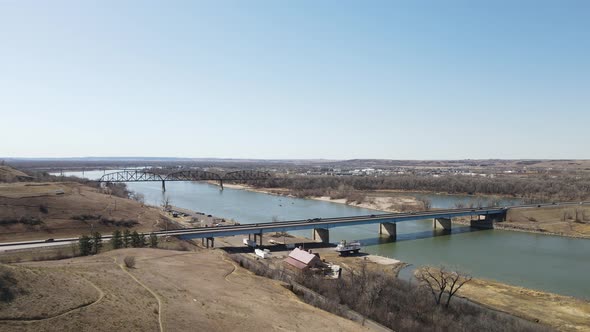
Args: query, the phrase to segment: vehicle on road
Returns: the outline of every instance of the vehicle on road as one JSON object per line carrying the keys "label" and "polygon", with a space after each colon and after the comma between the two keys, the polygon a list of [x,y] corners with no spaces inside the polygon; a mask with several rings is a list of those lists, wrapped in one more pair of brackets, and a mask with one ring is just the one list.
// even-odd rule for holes
{"label": "vehicle on road", "polygon": [[50,239],[46,239],[45,242],[52,242],[56,241],[52,238],[48,238]]}

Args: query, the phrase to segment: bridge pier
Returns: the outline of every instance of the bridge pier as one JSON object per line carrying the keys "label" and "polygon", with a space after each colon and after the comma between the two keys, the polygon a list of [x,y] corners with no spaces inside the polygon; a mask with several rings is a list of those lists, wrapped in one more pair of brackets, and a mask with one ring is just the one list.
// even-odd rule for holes
{"label": "bridge pier", "polygon": [[[260,233],[256,233],[252,234],[254,235],[254,241],[258,246],[262,246],[263,236],[261,231]],[[257,239],[257,235],[258,237],[258,242]]]}
{"label": "bridge pier", "polygon": [[320,228],[314,228],[313,231],[313,240],[319,239],[322,243],[329,243],[329,231],[328,229]]}
{"label": "bridge pier", "polygon": [[165,192],[166,191],[165,182],[166,181],[162,180],[162,191]]}
{"label": "bridge pier", "polygon": [[380,223],[379,232],[380,235],[385,234],[390,236],[388,237],[395,240],[397,236],[396,223],[391,223],[388,222],[384,223]]}
{"label": "bridge pier", "polygon": [[478,215],[478,218],[475,220],[470,220],[470,225],[472,228],[485,229],[493,229],[494,227],[494,223],[497,222],[501,222],[505,220],[505,214],[488,214],[486,215]]}
{"label": "bridge pier", "polygon": [[436,229],[438,228],[436,227],[442,228],[445,230],[450,231],[452,230],[452,226],[451,219],[449,218],[434,218],[433,221],[433,228]]}
{"label": "bridge pier", "polygon": [[207,238],[206,239],[206,248],[210,248],[210,245],[212,249],[214,246],[214,239],[213,237],[209,237]]}
{"label": "bridge pier", "polygon": [[223,184],[223,179],[218,180],[220,181],[220,190],[223,190],[224,189]]}

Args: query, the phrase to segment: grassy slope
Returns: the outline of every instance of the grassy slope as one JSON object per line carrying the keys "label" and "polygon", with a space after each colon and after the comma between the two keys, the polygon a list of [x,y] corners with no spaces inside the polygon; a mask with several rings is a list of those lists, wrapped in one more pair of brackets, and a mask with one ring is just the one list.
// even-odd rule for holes
{"label": "grassy slope", "polygon": [[73,218],[82,215],[99,215],[112,220],[131,220],[139,222],[134,227],[140,231],[150,231],[156,229],[156,223],[163,218],[157,209],[144,206],[136,201],[108,195],[102,193],[97,189],[74,183],[12,183],[8,184],[0,184],[0,220],[29,219],[41,219],[43,223],[35,225],[28,225],[20,223],[0,225],[0,241],[6,242],[33,239],[43,239],[51,237],[77,236],[82,233],[88,233],[92,229],[105,233],[111,233],[118,226],[105,224],[97,220],[80,221]]}
{"label": "grassy slope", "polygon": [[[28,323],[0,321],[0,330],[23,331],[35,331],[54,330],[67,331],[96,330],[100,331],[125,330],[159,331],[158,319],[161,310],[162,325],[166,331],[191,331],[195,330],[212,331],[247,330],[259,331],[282,330],[295,331],[316,330],[363,331],[362,327],[355,323],[317,309],[302,302],[277,282],[256,276],[224,259],[219,251],[184,252],[150,249],[123,249],[95,256],[59,261],[29,263],[25,266],[33,266],[38,269],[57,268],[78,274],[92,282],[105,294],[102,300],[91,306],[51,320]],[[126,271],[119,266],[126,255],[134,255],[137,261],[136,268]]]}
{"label": "grassy slope", "polygon": [[15,299],[9,302],[0,302],[0,320],[22,320],[41,319],[55,316],[92,303],[100,299],[100,292],[92,286],[92,283],[80,276],[64,272],[59,269],[39,269],[20,266],[11,266],[0,264],[0,276],[5,277],[5,273],[9,273],[12,278],[17,279]]}

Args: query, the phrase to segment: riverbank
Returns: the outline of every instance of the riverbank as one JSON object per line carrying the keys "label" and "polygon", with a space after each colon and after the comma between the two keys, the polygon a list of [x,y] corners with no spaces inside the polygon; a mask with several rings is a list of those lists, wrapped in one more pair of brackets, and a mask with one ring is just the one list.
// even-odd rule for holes
{"label": "riverbank", "polygon": [[[356,198],[362,198],[361,201],[357,200],[352,200],[345,198],[332,198],[328,196],[310,196],[302,199],[309,199],[347,205],[350,206],[378,211],[395,213],[412,210],[423,210],[424,206],[422,202],[418,201],[415,197],[407,196],[385,196],[375,195],[379,192],[363,193],[359,192]],[[293,195],[285,188],[255,188],[250,186],[237,184],[224,184],[224,187],[272,195],[300,198]]]}
{"label": "riverbank", "polygon": [[458,291],[458,295],[464,297],[481,305],[535,322],[550,326],[560,331],[590,331],[590,302],[571,297],[519,287],[509,285],[489,280],[475,278]]}

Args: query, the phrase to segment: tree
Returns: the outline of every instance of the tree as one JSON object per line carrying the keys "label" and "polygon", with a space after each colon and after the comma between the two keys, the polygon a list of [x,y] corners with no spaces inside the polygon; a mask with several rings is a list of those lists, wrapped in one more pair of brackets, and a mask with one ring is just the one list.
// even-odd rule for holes
{"label": "tree", "polygon": [[93,233],[92,244],[92,252],[97,255],[102,247],[102,236],[99,232],[95,232]]}
{"label": "tree", "polygon": [[153,248],[157,248],[158,244],[158,238],[154,233],[150,233],[149,241],[150,243],[150,247]]}
{"label": "tree", "polygon": [[131,245],[133,248],[137,248],[141,247],[143,242],[142,239],[137,231],[134,231],[131,235]]}
{"label": "tree", "polygon": [[92,247],[91,238],[86,235],[84,235],[79,238],[79,241],[80,255],[85,256],[89,255],[91,253]]}
{"label": "tree", "polygon": [[148,243],[146,237],[144,233],[142,233],[138,236],[140,236],[140,247],[146,247]]}
{"label": "tree", "polygon": [[170,209],[171,205],[170,202],[170,198],[167,196],[165,196],[162,200],[162,207],[166,210]]}
{"label": "tree", "polygon": [[113,249],[118,249],[122,247],[123,247],[124,243],[123,242],[122,235],[120,230],[115,230],[110,241]]}
{"label": "tree", "polygon": [[472,277],[457,271],[448,270],[444,267],[436,268],[427,266],[422,268],[417,272],[416,277],[432,294],[436,304],[440,305],[443,299],[444,292],[448,293],[445,306],[448,307],[451,299],[460,288],[465,284],[471,281]]}
{"label": "tree", "polygon": [[131,243],[131,234],[129,230],[130,229],[125,229],[125,230],[123,233],[123,246],[126,248],[130,247]]}

